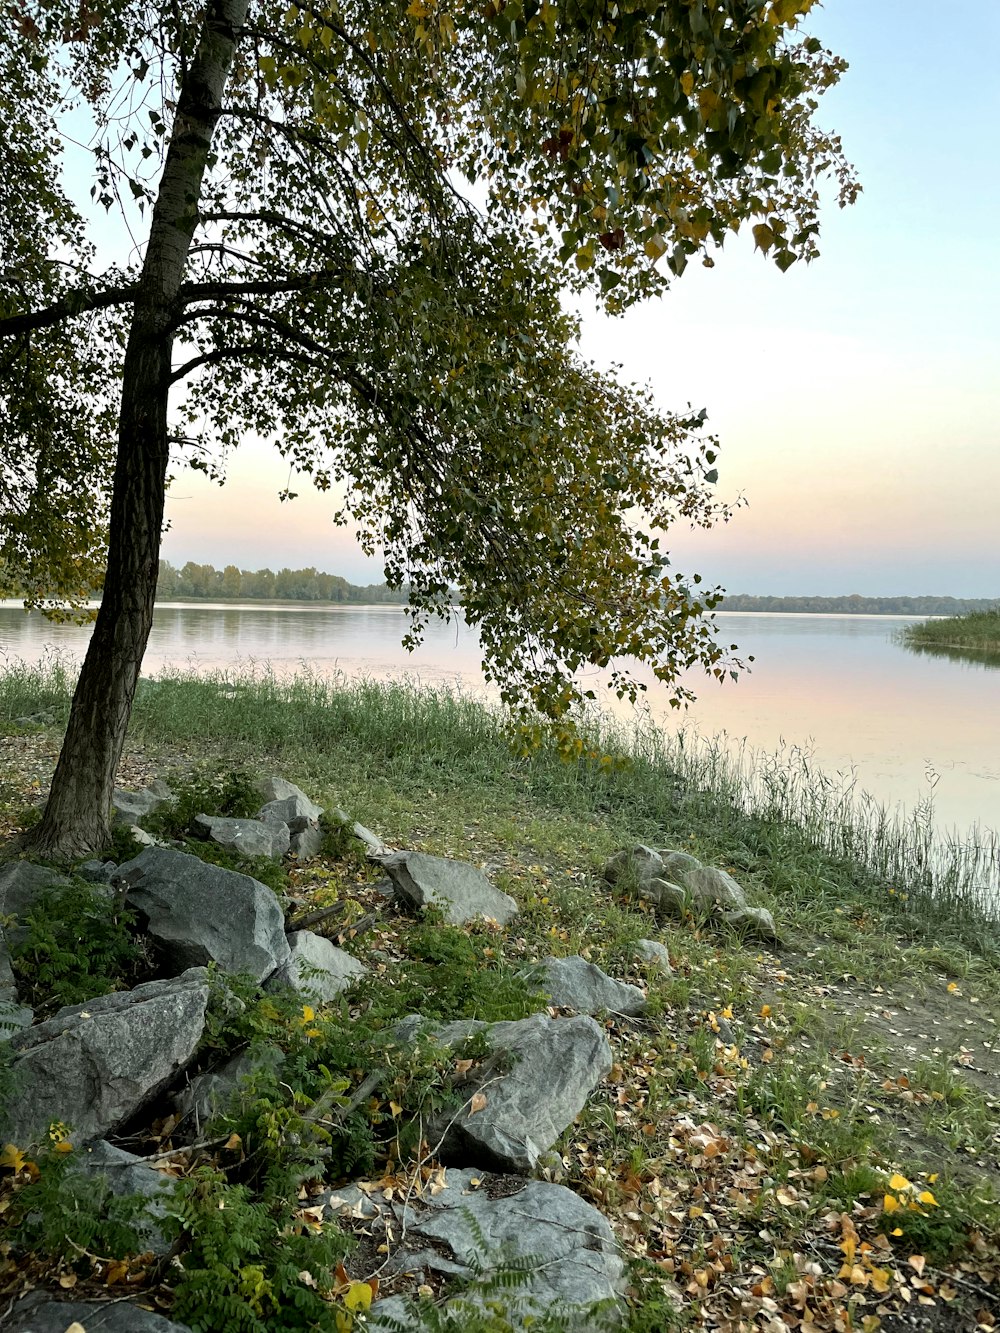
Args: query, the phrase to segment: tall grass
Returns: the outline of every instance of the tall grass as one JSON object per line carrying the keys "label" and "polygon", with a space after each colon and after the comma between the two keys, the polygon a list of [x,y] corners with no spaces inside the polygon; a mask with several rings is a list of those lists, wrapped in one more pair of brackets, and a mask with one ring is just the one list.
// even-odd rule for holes
{"label": "tall grass", "polygon": [[902,629],[899,634],[904,644],[913,647],[963,648],[996,653],[1000,653],[1000,606],[989,610],[972,612],[962,616],[928,620]]}
{"label": "tall grass", "polygon": [[[361,787],[376,780],[402,790],[478,792],[485,809],[513,811],[513,802],[575,815],[613,827],[616,837],[687,844],[758,876],[765,889],[812,894],[875,891],[930,922],[946,919],[974,938],[984,919],[1000,916],[1000,840],[995,833],[975,826],[963,835],[935,832],[932,794],[913,811],[889,810],[858,789],[854,773],[832,777],[819,769],[808,751],[790,746],[770,755],[726,736],[705,739],[689,729],[670,733],[645,716],[630,725],[597,713],[581,721],[599,752],[622,758],[611,769],[587,760],[567,764],[545,745],[528,759],[514,757],[506,717],[476,695],[406,683],[315,675],[305,668],[294,678],[280,679],[265,666],[194,676],[171,671],[139,683],[130,733],[133,742],[150,747],[178,745],[223,753],[235,763],[284,759],[332,784],[348,772]],[[45,709],[58,717],[67,711],[74,673],[54,658],[36,668],[13,663],[0,674],[0,722]]]}

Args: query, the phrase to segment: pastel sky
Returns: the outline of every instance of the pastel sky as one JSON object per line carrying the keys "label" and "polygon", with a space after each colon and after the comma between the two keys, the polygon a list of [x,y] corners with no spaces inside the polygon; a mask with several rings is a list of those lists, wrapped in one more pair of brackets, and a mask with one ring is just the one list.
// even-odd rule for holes
{"label": "pastel sky", "polygon": [[[748,501],[727,527],[697,534],[677,529],[670,544],[677,564],[737,592],[784,594],[944,594],[1000,597],[1000,332],[1000,225],[1000,81],[996,76],[1000,15],[998,0],[970,0],[953,8],[923,0],[833,0],[811,16],[809,27],[852,64],[841,85],[824,99],[821,122],[840,131],[865,190],[855,208],[826,212],[818,262],[780,274],[740,239],[717,256],[714,270],[692,266],[667,296],[616,321],[585,311],[582,351],[600,363],[622,362],[626,378],[650,381],[662,408],[705,407],[722,443],[720,493]],[[283,506],[276,497],[288,480],[287,467],[263,446],[250,442],[233,457],[223,491],[188,473],[176,480],[168,504],[167,558],[254,567],[313,565],[364,583],[380,579],[380,566],[364,559],[349,534],[330,525],[331,499],[307,491]]]}

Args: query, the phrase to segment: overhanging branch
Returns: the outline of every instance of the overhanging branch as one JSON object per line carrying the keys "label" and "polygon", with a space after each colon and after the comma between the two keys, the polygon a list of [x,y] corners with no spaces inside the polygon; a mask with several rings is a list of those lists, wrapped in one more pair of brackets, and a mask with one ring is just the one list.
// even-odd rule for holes
{"label": "overhanging branch", "polygon": [[132,303],[138,292],[138,284],[132,284],[127,287],[97,292],[80,289],[57,302],[40,310],[0,318],[0,338],[14,337],[37,330],[52,327],[68,319],[100,309]]}

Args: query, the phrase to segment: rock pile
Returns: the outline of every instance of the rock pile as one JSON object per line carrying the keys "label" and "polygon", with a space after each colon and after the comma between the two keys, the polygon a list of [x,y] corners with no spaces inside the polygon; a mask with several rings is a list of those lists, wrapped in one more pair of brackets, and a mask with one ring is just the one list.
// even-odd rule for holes
{"label": "rock pile", "polygon": [[[308,930],[287,929],[282,902],[266,884],[169,846],[149,846],[126,864],[90,862],[82,871],[99,892],[118,896],[137,914],[157,975],[128,991],[93,997],[33,1025],[31,1010],[19,1005],[8,955],[0,937],[0,1023],[7,1026],[18,1099],[0,1109],[0,1142],[37,1142],[55,1120],[73,1128],[74,1171],[87,1173],[98,1192],[141,1195],[147,1202],[143,1234],[154,1254],[161,1254],[164,1178],[153,1166],[116,1146],[114,1136],[155,1100],[173,1094],[177,1121],[175,1141],[192,1143],[260,1060],[279,1071],[283,1052],[240,1053],[199,1074],[193,1066],[205,1033],[210,966],[220,973],[249,974],[269,990],[291,990],[314,1005],[324,1004],[367,973],[357,958]],[[403,1046],[427,1040],[446,1050],[477,1037],[485,1054],[469,1072],[458,1112],[432,1114],[424,1130],[435,1157],[450,1166],[436,1190],[404,1202],[371,1197],[355,1185],[326,1193],[321,1206],[328,1219],[360,1219],[385,1238],[388,1274],[412,1273],[415,1282],[496,1272],[504,1264],[531,1256],[533,1266],[517,1299],[523,1317],[554,1305],[581,1310],[575,1328],[589,1330],[616,1317],[623,1268],[608,1223],[596,1209],[562,1186],[529,1177],[573,1120],[613,1062],[598,1013],[640,1016],[647,1006],[644,991],[613,979],[583,957],[545,959],[524,974],[551,1008],[515,1022],[439,1022],[414,1014],[398,1025],[394,1039]],[[518,904],[471,865],[414,851],[388,852],[373,832],[343,820],[387,874],[391,892],[404,911],[434,906],[452,924],[483,917],[502,926],[516,918]],[[750,907],[735,880],[680,853],[659,853],[641,845],[620,853],[607,867],[607,879],[636,887],[667,911],[691,904],[719,912],[730,924],[775,933],[769,913]],[[319,846],[321,809],[296,787],[277,777],[266,782],[257,820],[225,819],[205,813],[195,821],[201,835],[247,856],[309,856]],[[72,1324],[156,1333],[184,1333],[181,1326],[131,1305],[66,1304],[34,1292],[11,1315],[11,1333],[43,1333]],[[0,911],[15,939],[21,920],[41,894],[67,881],[53,872],[21,862],[0,868]],[[118,818],[134,826],[171,795],[162,783],[140,792],[114,794]],[[368,1326],[377,1329],[404,1315],[401,1296],[375,1303]],[[647,962],[670,970],[665,947],[646,939],[637,948]]]}

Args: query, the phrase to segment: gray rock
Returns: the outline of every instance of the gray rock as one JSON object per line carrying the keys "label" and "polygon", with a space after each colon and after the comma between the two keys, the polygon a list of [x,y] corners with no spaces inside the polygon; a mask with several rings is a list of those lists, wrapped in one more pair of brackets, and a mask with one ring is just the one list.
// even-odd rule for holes
{"label": "gray rock", "polygon": [[22,918],[30,911],[35,902],[49,890],[67,886],[70,882],[65,876],[47,868],[24,861],[15,861],[0,866],[0,917]]}
{"label": "gray rock", "polygon": [[103,1140],[97,1140],[75,1150],[69,1161],[69,1174],[83,1175],[93,1182],[95,1193],[92,1202],[95,1209],[103,1210],[103,1201],[95,1197],[102,1188],[108,1195],[119,1197],[139,1195],[146,1200],[145,1215],[133,1223],[143,1245],[157,1256],[166,1255],[171,1245],[156,1224],[166,1215],[167,1205],[166,1196],[170,1195],[175,1182],[141,1159]]}
{"label": "gray rock", "polygon": [[0,1136],[17,1143],[36,1141],[53,1121],[62,1121],[72,1128],[75,1143],[106,1135],[158,1094],[192,1058],[203,1031],[209,992],[206,970],[198,967],[168,981],[155,981],[58,1010],[54,1017],[13,1037],[10,1044],[16,1055],[12,1066],[20,1094],[13,1104],[0,1110]]}
{"label": "gray rock", "polygon": [[290,949],[289,957],[267,982],[268,989],[290,987],[315,1003],[323,1003],[333,998],[353,982],[366,974],[368,970],[358,960],[323,937],[308,930],[289,932],[287,938]]}
{"label": "gray rock", "polygon": [[540,966],[540,979],[553,1005],[572,1009],[581,1014],[596,1014],[604,1011],[629,1016],[638,1016],[645,1012],[647,1001],[644,992],[635,986],[613,980],[595,964],[578,955],[564,958],[547,957]]}
{"label": "gray rock", "polygon": [[5,1333],[66,1333],[73,1323],[81,1325],[87,1333],[191,1333],[190,1328],[171,1321],[160,1315],[142,1308],[134,1303],[120,1300],[89,1302],[55,1300],[46,1293],[36,1290],[17,1304],[4,1326]]}
{"label": "gray rock", "polygon": [[301,788],[279,776],[273,775],[263,780],[257,785],[263,800],[267,804],[276,801],[281,801],[296,797],[305,800],[309,799]]}
{"label": "gray rock", "polygon": [[[417,1016],[397,1026],[397,1039],[405,1041],[425,1032],[444,1047],[452,1047],[479,1033],[484,1033],[489,1053],[460,1089],[467,1101],[459,1112],[442,1112],[430,1121],[425,1134],[442,1161],[517,1173],[528,1173],[584,1106],[588,1094],[610,1070],[613,1058],[603,1029],[589,1016],[555,1019],[541,1013],[522,1020],[489,1025],[477,1020],[464,1020],[438,1028]],[[481,1091],[486,1103],[480,1110],[472,1110],[472,1096]]]}
{"label": "gray rock", "polygon": [[737,882],[726,872],[713,867],[699,865],[685,871],[682,880],[683,886],[690,893],[695,907],[706,911],[716,907],[739,912],[746,912],[748,908],[746,896]]}
{"label": "gray rock", "polygon": [[482,872],[467,863],[410,851],[405,851],[383,857],[381,863],[394,885],[398,895],[413,907],[435,907],[441,910],[449,924],[461,924],[478,917],[488,917],[505,926],[517,913],[518,908],[513,898],[494,887]]}
{"label": "gray rock", "polygon": [[[324,1197],[326,1215],[348,1227],[353,1218],[381,1219],[368,1224],[374,1234],[405,1238],[403,1247],[390,1247],[387,1265],[391,1274],[411,1273],[413,1283],[444,1277],[480,1278],[486,1282],[518,1261],[529,1261],[524,1282],[503,1298],[505,1317],[514,1328],[527,1327],[527,1319],[557,1308],[578,1333],[590,1333],[620,1321],[619,1294],[622,1288],[623,1265],[609,1223],[594,1207],[563,1186],[530,1179],[515,1193],[506,1188],[498,1198],[474,1170],[447,1170],[444,1189],[404,1205],[387,1203],[381,1197],[357,1199],[342,1189]],[[367,1326],[375,1330],[387,1327],[387,1315],[409,1324],[406,1300],[392,1296],[374,1306]],[[474,1291],[447,1302],[453,1315],[482,1308]],[[589,1311],[600,1302],[602,1316]]]}
{"label": "gray rock", "polygon": [[373,859],[380,858],[386,854],[386,848],[381,838],[363,825],[356,821],[351,824],[351,830],[355,837],[365,844],[368,850],[367,854]]}
{"label": "gray rock", "polygon": [[636,844],[631,847],[621,850],[609,859],[604,868],[604,878],[611,884],[616,884],[624,879],[640,889],[652,880],[663,876],[663,864],[659,853],[644,844]]}
{"label": "gray rock", "polygon": [[641,939],[636,942],[635,955],[651,966],[655,966],[668,973],[672,972],[668,948],[659,941],[648,939]]}
{"label": "gray rock", "polygon": [[663,866],[662,877],[668,880],[683,882],[683,877],[690,871],[700,868],[702,863],[693,855],[683,851],[671,849],[661,849],[659,853]]}
{"label": "gray rock", "polygon": [[153,847],[119,868],[119,879],[128,884],[127,902],[144,915],[147,931],[170,966],[177,970],[214,962],[227,973],[250,973],[259,981],[267,977],[290,957],[282,911],[274,892],[251,877],[206,863],[194,856],[171,849]]}
{"label": "gray rock", "polygon": [[680,917],[685,915],[691,903],[691,895],[679,885],[663,878],[657,878],[648,882],[641,891],[647,896],[659,913]]}
{"label": "gray rock", "polygon": [[86,861],[78,865],[75,869],[75,875],[87,882],[96,885],[109,885],[119,869],[114,861],[102,861],[94,859]]}
{"label": "gray rock", "polygon": [[288,826],[283,822],[265,822],[257,820],[221,817],[199,814],[193,819],[192,832],[197,836],[231,849],[244,857],[265,857],[279,861],[289,849],[290,837]]}
{"label": "gray rock", "polygon": [[140,845],[144,847],[163,847],[167,845],[163,840],[151,834],[138,825],[134,825],[129,828],[129,832],[133,840]]}
{"label": "gray rock", "polygon": [[13,970],[11,956],[4,930],[0,926],[0,996],[12,999],[11,992],[16,992],[16,981]]}
{"label": "gray rock", "polygon": [[349,828],[354,837],[364,843],[367,849],[367,855],[372,859],[379,859],[386,855],[386,849],[382,840],[374,833],[356,821],[352,821],[348,813],[339,807],[333,811],[333,818]]}
{"label": "gray rock", "polygon": [[165,784],[159,782],[139,791],[132,792],[119,788],[114,789],[112,797],[112,823],[136,824],[171,799],[173,795]]}
{"label": "gray rock", "polygon": [[285,1060],[281,1048],[268,1046],[259,1049],[242,1051],[217,1066],[194,1077],[175,1099],[175,1108],[180,1132],[175,1135],[183,1142],[192,1142],[198,1139],[207,1124],[229,1108],[242,1084],[260,1070],[277,1071]]}
{"label": "gray rock", "polygon": [[291,831],[290,835],[289,854],[297,859],[304,860],[318,855],[324,845],[325,837],[324,831],[316,821],[308,821],[303,827]]}
{"label": "gray rock", "polygon": [[4,1040],[10,1037],[12,1033],[19,1032],[27,1028],[32,1024],[34,1017],[34,1010],[27,1006],[22,1006],[17,1003],[17,997],[12,988],[7,988],[5,992],[0,992],[0,1040]]}
{"label": "gray rock", "polygon": [[293,793],[283,798],[269,801],[259,811],[257,818],[263,822],[285,823],[294,829],[296,821],[300,820],[317,822],[323,813],[323,808],[314,803],[302,792],[297,787]]}
{"label": "gray rock", "polygon": [[725,922],[738,932],[754,935],[768,942],[776,942],[779,937],[773,916],[767,909],[760,907],[748,907],[742,910],[723,913]]}

